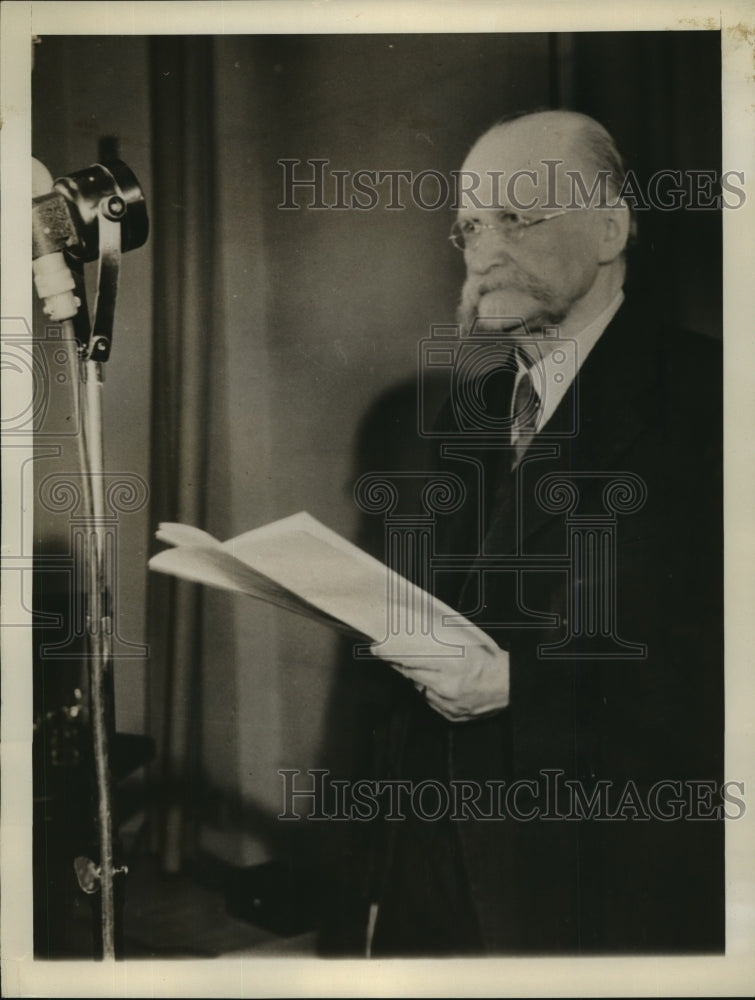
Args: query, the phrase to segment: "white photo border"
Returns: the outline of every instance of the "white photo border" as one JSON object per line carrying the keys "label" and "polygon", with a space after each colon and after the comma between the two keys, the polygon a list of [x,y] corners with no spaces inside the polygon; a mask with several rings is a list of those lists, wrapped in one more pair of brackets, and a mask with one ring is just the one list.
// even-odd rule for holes
{"label": "white photo border", "polygon": [[[726,630],[726,775],[745,781],[747,799],[755,785],[755,743],[750,705],[755,704],[751,651],[755,643],[752,567],[755,563],[755,528],[752,517],[755,477],[753,457],[755,343],[752,334],[752,276],[755,271],[755,200],[751,176],[755,166],[755,7],[751,2],[697,3],[662,0],[595,2],[461,0],[277,2],[48,2],[5,0],[0,11],[2,131],[2,319],[32,316],[31,241],[28,217],[31,146],[31,41],[32,35],[441,32],[720,30],[722,51],[723,170],[745,170],[747,199],[740,211],[724,213]],[[374,962],[242,958],[206,961],[44,962],[33,960],[31,908],[31,630],[2,628],[2,835],[0,839],[3,994],[7,996],[127,997],[366,996],[686,996],[751,995],[755,986],[755,809],[727,827],[727,951],[726,956],[574,959],[560,958]],[[13,507],[18,470],[31,453],[31,441],[3,442],[3,547],[23,526]],[[4,620],[17,620],[23,609],[7,607],[18,595],[3,586]]]}

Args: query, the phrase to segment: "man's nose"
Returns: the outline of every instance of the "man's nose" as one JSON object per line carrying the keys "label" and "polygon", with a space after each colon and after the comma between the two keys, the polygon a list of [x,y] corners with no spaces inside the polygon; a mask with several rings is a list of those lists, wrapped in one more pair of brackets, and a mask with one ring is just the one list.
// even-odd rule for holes
{"label": "man's nose", "polygon": [[489,229],[482,229],[471,243],[465,248],[464,255],[467,272],[474,274],[483,274],[495,267],[509,262],[510,258],[506,244],[500,235]]}

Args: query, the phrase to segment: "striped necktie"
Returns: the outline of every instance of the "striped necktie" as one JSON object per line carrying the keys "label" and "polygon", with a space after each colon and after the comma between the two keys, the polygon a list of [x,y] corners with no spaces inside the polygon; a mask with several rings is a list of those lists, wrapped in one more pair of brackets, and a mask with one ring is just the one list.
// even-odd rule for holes
{"label": "striped necktie", "polygon": [[520,369],[514,392],[512,406],[512,444],[515,448],[515,454],[512,464],[513,469],[518,465],[534,437],[536,432],[540,403],[540,399],[529,372],[528,361],[521,352],[517,352]]}

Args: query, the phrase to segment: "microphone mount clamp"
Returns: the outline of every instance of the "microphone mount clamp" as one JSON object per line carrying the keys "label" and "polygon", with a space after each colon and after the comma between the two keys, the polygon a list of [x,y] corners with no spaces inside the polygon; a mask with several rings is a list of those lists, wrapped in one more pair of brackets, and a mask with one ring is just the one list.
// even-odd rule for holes
{"label": "microphone mount clamp", "polygon": [[[113,325],[122,253],[142,246],[146,241],[149,229],[144,195],[133,173],[121,160],[114,160],[101,164],[96,164],[56,180],[52,191],[32,199],[32,255],[34,261],[62,253],[69,268],[53,268],[50,278],[37,276],[38,289],[46,303],[45,310],[52,319],[65,318],[58,314],[57,293],[74,291],[75,314],[72,319],[80,357],[97,362],[107,362],[112,347]],[[86,290],[83,265],[98,260],[98,275],[93,319],[90,323],[86,302]]]}

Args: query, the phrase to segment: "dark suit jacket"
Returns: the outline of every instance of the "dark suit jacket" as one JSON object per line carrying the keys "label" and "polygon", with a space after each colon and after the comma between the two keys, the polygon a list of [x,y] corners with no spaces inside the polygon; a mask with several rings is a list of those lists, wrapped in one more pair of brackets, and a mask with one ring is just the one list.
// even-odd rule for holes
{"label": "dark suit jacket", "polygon": [[[472,487],[469,502],[443,525],[437,551],[469,555],[467,571],[437,575],[438,594],[484,627],[511,656],[511,707],[485,720],[438,726],[436,717],[406,685],[383,738],[383,775],[418,777],[416,761],[407,760],[407,749],[434,741],[451,781],[535,781],[538,795],[526,789],[519,802],[540,808],[536,819],[459,820],[455,825],[486,948],[497,953],[599,953],[713,951],[723,948],[723,822],[709,817],[708,792],[695,792],[695,781],[723,781],[722,384],[720,345],[708,338],[659,324],[654,309],[632,307],[629,297],[584,363],[573,385],[515,473],[510,472],[510,452],[493,442],[485,454],[480,492],[489,498],[481,526],[483,561],[473,529],[479,500]],[[545,772],[573,781],[589,796],[600,781],[608,782],[607,818],[568,819],[574,796],[544,801]],[[696,819],[655,818],[651,789],[659,782],[681,782],[682,799],[697,798]],[[656,804],[672,817],[670,797],[681,786],[665,785]],[[570,511],[564,502],[563,480],[573,485],[579,500]],[[449,457],[445,467],[464,476],[473,467]],[[586,618],[590,598],[602,616],[595,622]],[[526,555],[520,566],[490,558]],[[591,568],[588,559],[600,550],[606,556]],[[383,858],[371,870],[380,882]],[[623,792],[625,809],[615,816]]]}
{"label": "dark suit jacket", "polygon": [[[652,314],[625,304],[589,355],[573,386],[513,478],[500,465],[496,504],[486,528],[486,553],[519,551],[527,556],[571,554],[571,570],[524,571],[519,578],[518,618],[533,612],[552,614],[552,626],[487,628],[511,654],[511,702],[507,717],[451,727],[451,778],[472,778],[508,768],[510,780],[540,780],[544,771],[562,771],[589,792],[599,780],[610,781],[614,805],[631,781],[644,805],[655,782],[678,780],[688,801],[695,794],[693,781],[712,781],[720,788],[723,778],[722,380],[719,344],[695,334],[659,327]],[[707,818],[713,810],[693,809],[697,819],[654,819],[652,800],[646,810],[623,810],[627,818],[457,824],[487,943],[494,949],[595,952],[713,950],[723,944],[723,824]],[[459,610],[473,613],[477,605],[491,622],[511,616],[514,573],[489,573],[481,589],[477,573],[462,584]],[[611,639],[587,636],[587,603],[597,582]],[[566,480],[580,496],[573,511],[544,510],[548,482],[554,491]],[[614,565],[590,569],[584,540],[591,528],[596,548],[603,543]],[[600,515],[608,513],[606,489],[625,480],[627,512],[616,494],[613,523],[606,521],[602,536]],[[579,626],[583,634],[557,649]],[[512,525],[520,525],[519,542],[512,534]]]}

